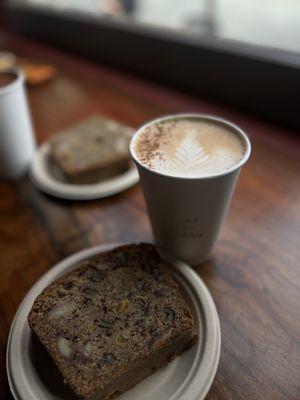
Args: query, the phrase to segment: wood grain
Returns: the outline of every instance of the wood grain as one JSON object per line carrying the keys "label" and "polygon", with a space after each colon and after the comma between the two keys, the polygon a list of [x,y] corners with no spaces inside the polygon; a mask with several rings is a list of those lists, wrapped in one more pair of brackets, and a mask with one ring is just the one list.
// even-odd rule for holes
{"label": "wood grain", "polygon": [[[7,48],[26,56],[34,56],[54,63],[58,69],[57,77],[43,86],[29,88],[29,98],[38,142],[42,143],[58,130],[97,112],[134,126],[159,115],[181,111],[200,111],[222,115],[240,124],[251,135],[253,146],[252,158],[242,172],[228,217],[223,227],[212,260],[197,269],[213,295],[220,316],[222,335],[222,349],[220,363],[216,377],[207,399],[262,400],[300,399],[300,286],[300,141],[292,132],[237,113],[220,105],[214,105],[141,80],[79,59],[9,35],[6,39]],[[0,399],[10,399],[5,370],[5,348],[10,325],[18,305],[33,283],[48,269],[66,256],[89,246],[114,241],[152,241],[152,235],[141,190],[139,185],[123,193],[104,200],[85,202],[61,201],[40,193],[26,176],[17,182],[0,182]]]}

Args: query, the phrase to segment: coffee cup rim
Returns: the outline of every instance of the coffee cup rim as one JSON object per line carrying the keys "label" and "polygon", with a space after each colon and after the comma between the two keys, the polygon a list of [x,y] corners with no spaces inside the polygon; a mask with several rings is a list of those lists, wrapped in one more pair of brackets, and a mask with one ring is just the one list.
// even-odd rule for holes
{"label": "coffee cup rim", "polygon": [[[157,175],[172,179],[185,180],[208,180],[227,175],[241,168],[249,159],[251,151],[251,143],[246,133],[239,126],[224,118],[216,115],[201,113],[178,113],[176,114],[165,115],[146,122],[146,123],[139,127],[132,137],[130,143],[129,148],[132,159],[141,168],[155,175]],[[177,176],[153,170],[152,170],[140,162],[135,152],[134,145],[139,135],[146,127],[164,121],[176,119],[183,119],[188,118],[200,119],[216,123],[229,129],[238,135],[242,139],[245,150],[243,156],[239,162],[231,167],[223,171],[205,176],[201,176],[197,177],[193,176]]]}
{"label": "coffee cup rim", "polygon": [[10,83],[9,83],[3,87],[0,88],[0,96],[5,95],[16,89],[21,85],[23,84],[24,80],[24,74],[17,68],[7,68],[9,69],[5,69],[2,71],[0,73],[6,74],[10,74],[15,75],[16,79]]}

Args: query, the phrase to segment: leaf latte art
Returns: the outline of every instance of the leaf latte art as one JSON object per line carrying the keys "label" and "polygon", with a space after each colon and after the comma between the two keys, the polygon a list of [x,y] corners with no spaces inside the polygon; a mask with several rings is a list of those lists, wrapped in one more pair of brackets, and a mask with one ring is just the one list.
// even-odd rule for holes
{"label": "leaf latte art", "polygon": [[210,122],[188,118],[182,119],[166,120],[158,123],[146,126],[137,137],[134,148],[137,157],[142,164],[149,169],[163,174],[181,177],[203,177],[213,175],[225,171],[238,163],[244,155],[244,147],[240,139],[230,130],[220,125]]}
{"label": "leaf latte art", "polygon": [[197,140],[197,133],[192,131],[183,138],[178,147],[174,155],[174,158],[170,160],[170,164],[172,164],[174,170],[184,171],[187,174],[192,173],[192,171],[199,170],[199,168],[203,169],[207,166],[212,162],[213,157],[205,153],[204,149],[200,145]]}

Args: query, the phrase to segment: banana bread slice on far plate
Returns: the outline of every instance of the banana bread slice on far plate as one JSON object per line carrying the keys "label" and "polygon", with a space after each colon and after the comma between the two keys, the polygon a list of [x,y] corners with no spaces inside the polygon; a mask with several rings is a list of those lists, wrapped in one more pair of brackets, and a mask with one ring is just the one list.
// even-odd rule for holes
{"label": "banana bread slice on far plate", "polygon": [[28,317],[29,325],[49,352],[66,382],[78,396],[90,400],[101,400],[110,399],[132,387],[190,347],[197,339],[192,333],[194,323],[189,307],[182,296],[165,263],[157,253],[154,246],[146,244],[122,246],[104,253],[84,262],[46,288],[36,299]]}
{"label": "banana bread slice on far plate", "polygon": [[128,169],[130,160],[129,153],[129,143],[133,130],[128,127],[106,118],[98,115],[94,115],[86,120],[54,136],[51,141],[51,158],[67,180],[75,184],[85,184],[96,183],[113,177],[123,172]]}

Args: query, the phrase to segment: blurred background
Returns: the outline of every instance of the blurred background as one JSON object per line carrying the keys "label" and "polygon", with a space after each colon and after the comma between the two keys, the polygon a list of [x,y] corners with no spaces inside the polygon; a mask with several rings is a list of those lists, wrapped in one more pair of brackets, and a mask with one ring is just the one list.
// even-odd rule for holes
{"label": "blurred background", "polygon": [[2,26],[11,31],[80,55],[91,60],[114,67],[124,69],[136,74],[202,97],[207,100],[217,101],[294,128],[299,126],[300,118],[298,107],[300,100],[300,92],[297,88],[300,81],[300,0],[253,0],[249,1],[229,0],[84,0],[6,0],[2,5]]}
{"label": "blurred background", "polygon": [[144,24],[154,27],[172,29],[177,31],[184,35],[207,35],[222,39],[238,41],[251,44],[299,52],[300,48],[300,0],[253,0],[249,1],[231,0],[166,0],[162,1],[158,0],[22,0],[17,2],[34,6],[51,8],[67,12],[72,11],[80,12],[90,15],[104,15],[119,18],[130,18],[131,23]]}

